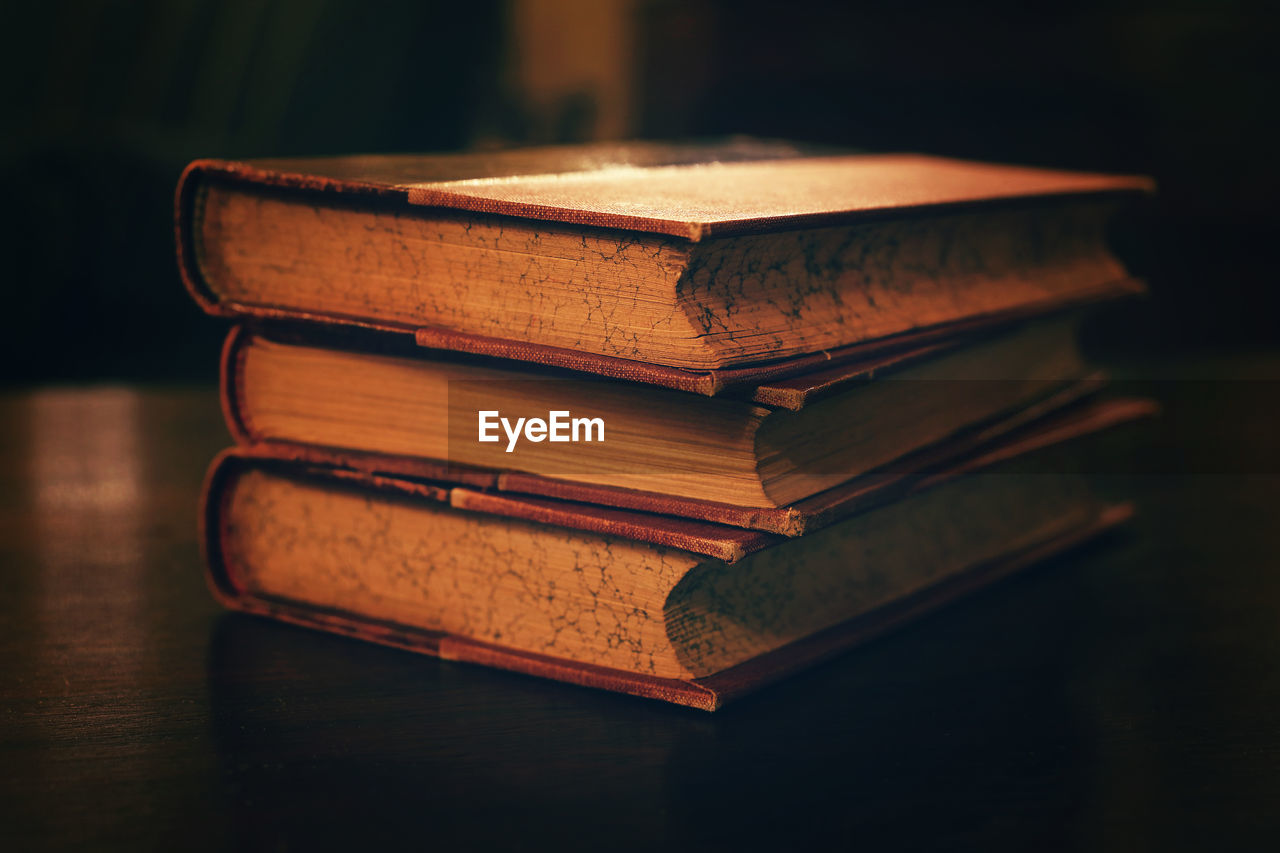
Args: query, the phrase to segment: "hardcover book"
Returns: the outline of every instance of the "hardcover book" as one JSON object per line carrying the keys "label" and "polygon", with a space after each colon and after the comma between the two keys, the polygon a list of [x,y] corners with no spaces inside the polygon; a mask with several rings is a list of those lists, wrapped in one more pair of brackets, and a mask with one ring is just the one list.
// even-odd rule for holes
{"label": "hardcover book", "polygon": [[[432,358],[413,347],[352,347],[347,339],[302,339],[245,330],[233,331],[225,349],[223,380],[229,419],[243,443],[288,442],[538,476],[546,479],[752,508],[787,507],[918,451],[1061,396],[1093,375],[1076,345],[1076,315],[1023,324],[999,333],[938,343],[846,365],[837,371],[804,375],[715,400],[683,392],[525,369],[509,362]],[[547,425],[530,439],[518,429],[525,422]]]}
{"label": "hardcover book", "polygon": [[578,361],[603,374],[622,372],[678,377],[681,371],[709,379],[715,372],[812,356],[895,336],[1019,312],[1036,312],[1134,287],[1105,240],[1105,225],[1120,204],[1152,187],[1147,179],[973,163],[918,155],[811,155],[784,147],[741,145],[724,148],[639,145],[532,150],[489,155],[380,156],[236,162],[199,160],[186,170],[177,194],[179,264],[190,292],[209,312],[237,317],[299,320],[415,333],[423,343],[549,363]]}
{"label": "hardcover book", "polygon": [[187,288],[207,312],[238,320],[223,349],[223,409],[238,446],[216,459],[206,481],[201,518],[210,586],[228,607],[399,647],[713,710],[735,697],[1124,521],[1131,508],[1099,499],[1069,460],[1025,466],[1087,435],[1153,413],[1147,400],[1105,399],[1075,340],[1084,307],[1142,289],[1107,246],[1108,222],[1152,185],[1142,178],[982,164],[917,155],[853,155],[742,140],[724,145],[607,144],[468,155],[404,155],[191,163],[176,192],[179,265]]}
{"label": "hardcover book", "polygon": [[[412,650],[713,710],[730,700],[978,586],[1087,539],[1129,517],[1130,508],[1098,501],[1083,478],[1074,474],[994,468],[925,478],[906,494],[800,538],[788,539],[670,517],[533,500],[550,510],[533,520],[505,506],[457,507],[447,486],[282,459],[268,452],[239,449],[217,459],[206,483],[204,539],[211,588],[229,607]],[[569,527],[562,523],[580,511],[596,518]],[[742,549],[744,535],[759,540]]]}

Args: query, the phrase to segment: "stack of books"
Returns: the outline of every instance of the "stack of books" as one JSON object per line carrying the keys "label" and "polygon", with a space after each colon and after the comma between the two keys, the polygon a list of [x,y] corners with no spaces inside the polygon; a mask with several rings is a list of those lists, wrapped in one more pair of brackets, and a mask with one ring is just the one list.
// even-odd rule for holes
{"label": "stack of books", "polygon": [[1107,223],[1150,182],[1136,178],[980,164],[913,155],[817,155],[783,144],[742,141],[719,146],[613,145],[482,154],[192,163],[177,188],[179,264],[190,292],[209,313],[236,319],[222,356],[223,410],[237,445],[213,462],[201,514],[211,588],[229,607],[417,651],[710,709],[988,581],[1094,536],[1131,512],[1096,498],[1085,478],[1063,469],[1010,473],[1010,460],[1151,412],[1146,401],[1105,398],[1075,339],[1081,316],[1092,305],[1142,290],[1106,246]]}

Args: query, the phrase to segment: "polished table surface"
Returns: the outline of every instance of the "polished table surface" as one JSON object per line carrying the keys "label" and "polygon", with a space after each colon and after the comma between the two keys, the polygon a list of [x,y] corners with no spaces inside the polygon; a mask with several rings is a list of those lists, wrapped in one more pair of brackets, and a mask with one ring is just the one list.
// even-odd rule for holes
{"label": "polished table surface", "polygon": [[219,611],[204,587],[196,536],[196,497],[205,464],[227,440],[212,389],[107,387],[16,390],[0,400],[4,604],[0,612],[0,754],[3,758],[0,848],[304,849],[383,843],[514,848],[804,848],[825,844],[996,849],[1236,849],[1280,830],[1280,477],[1273,446],[1274,382],[1154,383],[1167,410],[1142,441],[1138,460],[1107,476],[1137,498],[1143,512],[1128,530],[978,593],[962,602],[713,715],[413,655]]}

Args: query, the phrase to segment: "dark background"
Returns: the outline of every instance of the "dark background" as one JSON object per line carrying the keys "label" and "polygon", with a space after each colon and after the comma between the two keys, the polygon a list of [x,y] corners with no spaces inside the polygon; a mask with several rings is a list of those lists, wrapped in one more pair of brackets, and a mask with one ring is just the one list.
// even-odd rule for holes
{"label": "dark background", "polygon": [[[447,4],[337,0],[156,0],[144,3],[66,1],[0,5],[0,259],[3,317],[0,404],[0,830],[8,849],[364,849],[379,841],[416,847],[822,849],[842,846],[1001,850],[1272,850],[1280,827],[1280,456],[1280,328],[1275,280],[1276,14],[1261,2],[1083,2],[1039,7],[915,0],[886,3],[457,0]],[[171,191],[189,159],[418,150],[734,133],[1155,176],[1161,193],[1120,242],[1152,298],[1112,307],[1089,327],[1089,344],[1131,391],[1158,398],[1164,415],[1109,440],[1080,466],[1141,509],[1128,531],[1059,558],[715,715],[400,653],[223,612],[203,587],[194,515],[202,467],[228,439],[217,411],[214,370],[225,324],[204,317],[181,289],[172,253]]]}
{"label": "dark background", "polygon": [[1151,173],[1161,193],[1136,239],[1125,238],[1124,252],[1154,288],[1150,302],[1115,309],[1093,328],[1094,348],[1157,360],[1167,353],[1260,347],[1277,342],[1273,204],[1277,195],[1274,18],[1268,4],[1220,0],[1047,3],[1034,13],[1019,3],[962,3],[922,0],[888,3],[665,2],[656,0],[431,3],[282,0],[162,0],[135,2],[6,3],[0,77],[4,90],[0,183],[4,198],[3,381],[25,385],[41,381],[212,379],[222,325],[202,318],[179,287],[171,248],[171,191],[183,164],[194,158],[452,149],[634,137],[713,136],[738,132],[879,150],[904,149],[1028,164]]}

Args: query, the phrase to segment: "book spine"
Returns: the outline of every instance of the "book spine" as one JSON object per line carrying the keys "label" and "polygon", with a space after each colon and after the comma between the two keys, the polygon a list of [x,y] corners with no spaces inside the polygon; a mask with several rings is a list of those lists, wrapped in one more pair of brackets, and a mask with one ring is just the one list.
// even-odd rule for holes
{"label": "book spine", "polygon": [[175,210],[174,223],[177,261],[184,286],[195,302],[207,313],[214,316],[232,316],[231,312],[221,306],[217,297],[207,285],[199,264],[198,237],[200,207],[199,200],[200,190],[206,170],[218,167],[217,161],[198,160],[191,163],[184,169],[175,191]]}
{"label": "book spine", "polygon": [[243,351],[252,334],[240,324],[232,327],[223,343],[219,366],[220,403],[226,426],[237,446],[248,446],[254,443],[255,437],[245,419],[245,411],[242,389]]}
{"label": "book spine", "polygon": [[[208,314],[221,317],[250,316],[304,319],[329,324],[341,322],[332,318],[298,312],[248,308],[222,302],[206,280],[202,269],[200,241],[203,189],[207,181],[213,180],[312,193],[387,198],[403,203],[407,200],[407,190],[394,186],[258,168],[250,163],[210,159],[192,161],[183,171],[175,190],[174,228],[178,267],[185,287],[196,303]],[[351,324],[382,328],[377,324],[367,324],[352,320]]]}

